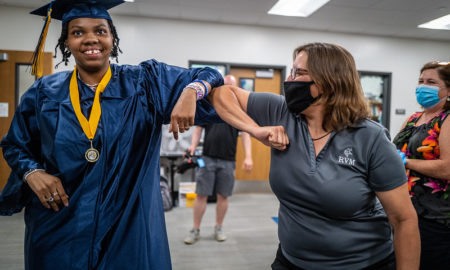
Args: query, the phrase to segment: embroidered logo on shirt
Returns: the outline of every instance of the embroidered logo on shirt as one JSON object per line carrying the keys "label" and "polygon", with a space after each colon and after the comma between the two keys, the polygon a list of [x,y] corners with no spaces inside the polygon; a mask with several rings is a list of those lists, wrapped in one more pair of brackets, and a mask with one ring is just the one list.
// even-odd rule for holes
{"label": "embroidered logo on shirt", "polygon": [[353,152],[352,154],[353,149],[350,147],[349,147],[344,150],[344,155],[339,155],[338,158],[338,162],[341,164],[349,165],[354,166],[355,164],[355,159],[353,159]]}

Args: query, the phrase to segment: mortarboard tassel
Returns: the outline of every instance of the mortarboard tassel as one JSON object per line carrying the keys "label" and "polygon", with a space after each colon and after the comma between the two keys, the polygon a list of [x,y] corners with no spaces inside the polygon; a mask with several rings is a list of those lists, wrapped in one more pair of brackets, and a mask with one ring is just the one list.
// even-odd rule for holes
{"label": "mortarboard tassel", "polygon": [[51,14],[52,10],[51,3],[48,10],[47,16],[45,20],[44,26],[41,32],[39,40],[32,57],[32,67],[31,74],[37,76],[38,78],[42,77],[43,73],[43,65],[42,60],[44,52],[45,42],[49,26],[51,19]]}

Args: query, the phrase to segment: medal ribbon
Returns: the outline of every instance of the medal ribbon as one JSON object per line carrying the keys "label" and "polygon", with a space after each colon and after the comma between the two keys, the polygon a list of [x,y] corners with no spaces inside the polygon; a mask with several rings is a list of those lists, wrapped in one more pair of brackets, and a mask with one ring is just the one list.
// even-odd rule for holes
{"label": "medal ribbon", "polygon": [[109,82],[111,78],[111,69],[109,66],[107,72],[103,77],[96,89],[93,104],[88,122],[81,110],[80,104],[78,83],[77,82],[77,78],[76,65],[71,78],[70,85],[70,94],[71,102],[78,120],[84,132],[88,139],[92,141],[96,132],[101,114],[100,95],[104,90]]}

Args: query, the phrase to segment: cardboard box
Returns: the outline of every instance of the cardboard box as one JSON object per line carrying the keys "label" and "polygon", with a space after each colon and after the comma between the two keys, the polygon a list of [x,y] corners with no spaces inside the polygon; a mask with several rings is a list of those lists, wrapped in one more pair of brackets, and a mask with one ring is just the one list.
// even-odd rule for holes
{"label": "cardboard box", "polygon": [[193,204],[196,197],[195,188],[196,190],[196,183],[194,182],[180,182],[179,185],[179,207],[193,207]]}

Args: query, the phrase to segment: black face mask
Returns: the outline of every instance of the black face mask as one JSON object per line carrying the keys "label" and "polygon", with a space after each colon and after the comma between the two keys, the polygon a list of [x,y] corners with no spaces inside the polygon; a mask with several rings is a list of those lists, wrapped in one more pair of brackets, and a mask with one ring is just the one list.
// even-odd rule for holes
{"label": "black face mask", "polygon": [[315,98],[311,96],[310,85],[314,84],[314,81],[304,82],[306,81],[284,81],[284,87],[285,99],[287,104],[288,110],[292,113],[297,114],[302,112],[318,99],[319,97]]}

